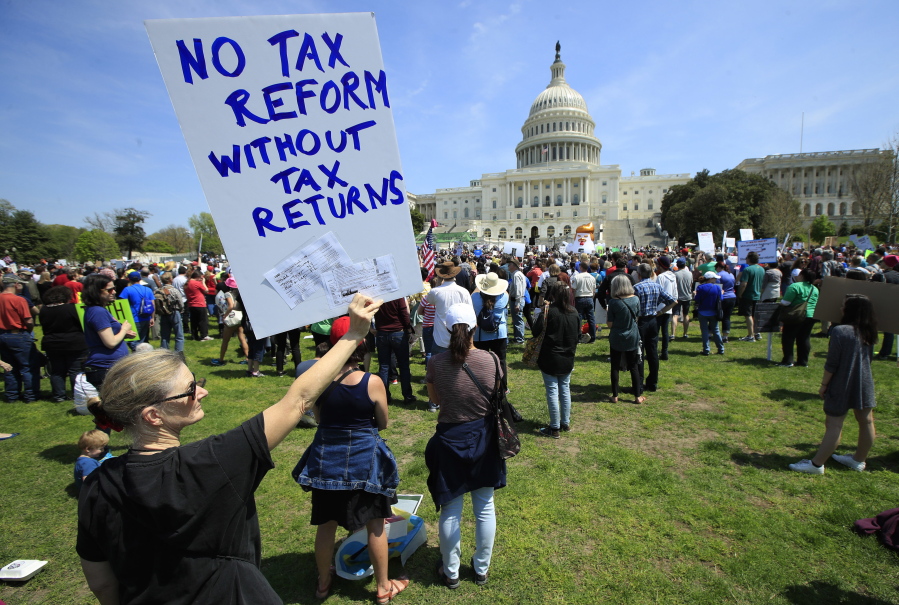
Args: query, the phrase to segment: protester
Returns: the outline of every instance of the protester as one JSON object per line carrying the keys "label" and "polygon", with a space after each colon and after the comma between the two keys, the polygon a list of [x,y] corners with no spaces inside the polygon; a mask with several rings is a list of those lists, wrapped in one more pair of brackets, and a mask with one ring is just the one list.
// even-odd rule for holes
{"label": "protester", "polygon": [[[303,413],[332,382],[367,331],[379,304],[357,294],[349,307],[351,327],[324,358],[294,382],[284,397],[277,403],[230,431],[182,447],[180,440],[182,430],[205,417],[202,401],[209,393],[200,385],[177,354],[163,350],[129,356],[115,364],[102,391],[100,409],[109,419],[128,428],[134,443],[126,454],[106,462],[86,479],[80,498],[77,549],[88,585],[101,603],[135,602],[236,603],[273,604],[282,602],[260,571],[261,549],[257,511],[253,494],[266,473],[274,466],[270,452],[293,430]],[[393,584],[378,585],[392,596]]]}
{"label": "protester", "polygon": [[[216,303],[223,317],[227,317],[234,311],[239,311],[243,314],[242,304],[240,300],[236,280],[230,275],[226,280],[217,286],[219,290],[216,295]],[[227,363],[226,357],[227,349],[231,338],[236,332],[244,359],[242,363],[247,363],[249,351],[243,328],[243,321],[230,326],[226,324],[223,331],[219,357],[211,360],[211,366],[221,366]]]}
{"label": "protester", "polygon": [[389,375],[391,360],[395,358],[400,380],[403,402],[407,404],[413,404],[417,402],[412,389],[409,347],[409,338],[414,331],[412,327],[408,306],[405,297],[383,303],[374,318],[377,331],[375,338],[379,365],[378,374],[385,388],[387,400],[391,400]]}
{"label": "protester", "polygon": [[523,314],[525,303],[527,284],[527,279],[524,273],[519,270],[519,264],[517,260],[513,259],[508,262],[509,282],[509,292],[510,300],[509,304],[513,327],[513,336],[515,344],[524,344],[525,324]]}
{"label": "protester", "polygon": [[63,287],[53,287],[44,294],[44,303],[40,312],[40,317],[43,334],[41,348],[47,356],[49,364],[52,401],[59,402],[69,399],[66,394],[66,378],[68,377],[74,392],[77,375],[82,372],[82,361],[88,352],[82,327],[75,306],[70,303],[70,290]]}
{"label": "protester", "polygon": [[507,350],[507,322],[510,298],[507,292],[509,282],[501,278],[498,272],[502,268],[497,268],[488,273],[479,275],[475,278],[476,292],[471,295],[473,308],[477,319],[477,325],[474,336],[474,344],[480,350],[491,351],[499,357],[503,371],[503,389],[508,391],[506,354]]}
{"label": "protester", "polygon": [[181,294],[173,285],[173,275],[169,272],[165,272],[161,279],[162,286],[158,290],[156,294],[157,303],[156,308],[160,323],[160,347],[164,349],[170,349],[170,340],[174,332],[174,352],[180,352],[184,351],[184,335],[181,314],[184,310]]}
{"label": "protester", "polygon": [[4,373],[6,402],[16,402],[21,397],[26,404],[35,401],[38,395],[35,385],[35,379],[31,356],[34,345],[32,332],[34,323],[29,306],[24,297],[18,295],[24,287],[24,282],[14,274],[8,273],[2,276],[2,292],[0,292],[0,359],[13,368]]}
{"label": "protester", "polygon": [[537,319],[534,329],[535,334],[543,333],[543,340],[537,362],[543,378],[549,414],[549,425],[540,429],[540,434],[556,439],[560,438],[560,431],[570,431],[571,405],[570,380],[580,333],[580,324],[578,312],[570,304],[571,290],[567,285],[561,282],[553,285],[547,293],[543,312]]}
{"label": "protester", "polygon": [[432,348],[432,355],[436,355],[449,349],[450,337],[450,331],[445,322],[446,312],[454,304],[461,303],[472,304],[470,292],[455,283],[455,278],[461,270],[450,261],[436,266],[435,271],[437,275],[443,281],[440,285],[434,288],[426,295],[425,300],[435,307],[434,334],[434,344]]}
{"label": "protester", "polygon": [[809,269],[805,268],[799,271],[794,282],[787,289],[781,301],[781,311],[806,303],[805,319],[798,323],[783,323],[782,340],[783,361],[777,366],[788,368],[794,366],[793,346],[796,345],[796,352],[795,365],[802,367],[808,367],[811,345],[810,336],[815,322],[813,318],[819,296],[818,290],[813,284],[816,275]]}
{"label": "protester", "polygon": [[139,271],[133,271],[128,274],[129,284],[123,291],[119,293],[119,298],[128,300],[136,324],[135,329],[139,339],[128,344],[133,346],[140,342],[149,342],[150,329],[154,324],[155,298],[152,290],[141,283],[141,275]]}
{"label": "protester", "polygon": [[435,435],[429,441],[425,451],[425,461],[429,471],[427,482],[431,496],[440,515],[439,526],[439,545],[441,557],[436,568],[439,581],[452,590],[460,586],[461,522],[464,493],[470,492],[475,519],[475,552],[471,561],[477,585],[486,585],[496,530],[494,503],[494,490],[506,486],[506,465],[499,455],[494,414],[491,404],[462,366],[466,364],[485,390],[490,394],[502,387],[501,372],[495,354],[475,349],[472,337],[477,322],[473,309],[469,303],[456,303],[447,310],[443,320],[451,332],[449,351],[432,356],[426,376],[429,397],[440,407]]}
{"label": "protester", "polygon": [[676,282],[678,293],[677,302],[673,308],[672,323],[672,338],[676,338],[678,322],[681,321],[683,328],[683,338],[687,338],[690,321],[691,317],[690,312],[690,306],[693,299],[693,276],[690,270],[686,268],[686,259],[680,258],[675,261],[678,269],[675,273]]}
{"label": "protester", "polygon": [[721,309],[722,313],[721,322],[721,330],[722,343],[728,343],[731,329],[731,317],[737,301],[735,289],[735,280],[733,274],[728,270],[726,262],[722,260],[717,262],[714,269],[718,276],[718,281],[722,288],[722,294]]}
{"label": "protester", "polygon": [[[885,255],[878,263],[882,271],[882,276],[885,283],[894,284],[899,284],[899,256],[893,255]],[[878,359],[886,359],[893,353],[894,339],[894,334],[885,332],[882,345],[880,351],[877,356]]]}
{"label": "protester", "polygon": [[[864,471],[866,464],[866,459],[875,438],[873,410],[876,406],[871,361],[877,337],[876,319],[871,301],[865,295],[847,294],[842,306],[842,317],[839,325],[833,326],[830,332],[829,346],[819,393],[824,400],[825,426],[825,436],[815,456],[789,465],[790,470],[812,474],[824,474],[824,464],[832,456],[834,460],[856,471]],[[859,426],[857,447],[853,455],[838,455],[834,453],[840,441],[844,419],[851,408]]]}
{"label": "protester", "polygon": [[761,296],[765,271],[758,265],[759,257],[754,250],[747,254],[746,260],[748,264],[740,274],[740,285],[737,293],[740,314],[746,318],[747,330],[747,336],[739,339],[745,342],[760,340],[760,335],[755,332],[754,318],[755,308]]}
{"label": "protester", "polygon": [[[656,270],[657,276],[656,280],[660,287],[672,298],[676,300],[678,295],[676,278],[675,274],[671,269],[671,262],[669,256],[662,255],[657,258]],[[669,307],[660,303],[657,312],[657,319],[658,331],[661,336],[661,351],[659,355],[659,359],[664,361],[668,360],[668,354],[671,335],[669,331],[669,325],[672,319],[673,312],[672,311],[673,307]]]}
{"label": "protester", "polygon": [[[644,262],[637,266],[637,275],[642,280],[632,287],[639,301],[638,327],[642,351],[641,360],[639,364],[639,371],[644,390],[655,392],[658,387],[659,357],[658,346],[658,330],[657,317],[667,311],[672,309],[678,301],[672,297],[653,279],[653,272],[650,266]],[[649,368],[649,375],[645,374],[644,362],[648,362]]]}
{"label": "protester", "polygon": [[718,328],[718,315],[723,299],[723,290],[717,282],[719,275],[713,271],[707,271],[702,277],[701,284],[696,287],[695,301],[701,330],[702,346],[702,355],[706,356],[710,355],[710,336],[715,342],[718,354],[723,355],[725,351],[723,340]]}
{"label": "protester", "polygon": [[[318,426],[315,436],[293,471],[293,476],[304,490],[312,493],[311,525],[317,526],[315,549],[318,578],[315,596],[319,599],[326,599],[331,589],[335,536],[338,525],[350,532],[366,527],[369,553],[377,583],[377,603],[386,603],[409,585],[406,578],[388,580],[388,546],[384,518],[392,516],[391,505],[397,504],[396,491],[399,481],[396,459],[378,432],[387,428],[388,420],[387,392],[383,382],[358,368],[365,351],[364,338],[354,342],[356,348],[345,360],[332,383],[317,399],[313,408]],[[330,339],[335,347],[351,327],[351,318],[343,316],[333,322]],[[303,374],[311,374],[329,358],[330,352]]]}
{"label": "protester", "polygon": [[203,279],[203,275],[201,271],[195,270],[191,275],[184,287],[193,339],[196,341],[205,341],[214,340],[208,334],[208,311],[206,303],[206,295],[208,291]]}
{"label": "protester", "polygon": [[594,296],[596,289],[596,279],[588,273],[589,265],[585,260],[581,260],[579,267],[579,272],[574,275],[571,279],[571,288],[574,294],[575,308],[581,320],[587,321],[588,327],[586,344],[594,343],[596,336],[596,327],[594,315]]}
{"label": "protester", "polygon": [[645,398],[642,394],[642,383],[639,373],[640,353],[640,335],[638,327],[638,316],[640,308],[639,300],[634,293],[634,289],[627,275],[619,274],[614,277],[610,285],[610,297],[608,307],[607,326],[610,330],[609,339],[611,354],[611,380],[612,394],[609,401],[617,404],[619,395],[619,370],[624,369],[629,370],[636,404],[644,403]]}

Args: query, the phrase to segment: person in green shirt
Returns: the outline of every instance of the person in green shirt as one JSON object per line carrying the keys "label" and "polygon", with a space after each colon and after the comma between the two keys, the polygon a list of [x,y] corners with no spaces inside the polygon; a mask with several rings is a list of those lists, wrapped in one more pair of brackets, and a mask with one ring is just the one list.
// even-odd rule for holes
{"label": "person in green shirt", "polygon": [[793,347],[795,342],[796,350],[795,366],[807,367],[811,348],[810,336],[815,322],[813,318],[818,299],[818,290],[812,283],[815,279],[815,273],[808,268],[804,268],[798,274],[795,282],[788,287],[780,303],[786,308],[800,305],[806,302],[806,316],[803,322],[789,324],[783,323],[782,342],[783,359],[778,367],[794,367]]}
{"label": "person in green shirt", "polygon": [[755,334],[754,317],[755,306],[760,299],[765,274],[764,269],[758,265],[759,257],[757,252],[752,251],[747,254],[746,260],[748,264],[740,274],[740,283],[737,295],[740,314],[746,318],[747,328],[747,336],[740,339],[741,341],[748,342],[761,339]]}

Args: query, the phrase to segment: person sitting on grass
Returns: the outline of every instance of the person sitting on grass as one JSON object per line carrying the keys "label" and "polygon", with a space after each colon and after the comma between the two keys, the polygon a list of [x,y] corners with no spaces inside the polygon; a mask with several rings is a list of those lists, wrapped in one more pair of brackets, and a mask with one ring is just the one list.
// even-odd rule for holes
{"label": "person sitting on grass", "polygon": [[[871,301],[865,295],[847,294],[842,306],[842,317],[840,324],[831,328],[828,352],[819,393],[824,400],[825,434],[817,453],[811,460],[805,459],[789,465],[790,470],[812,474],[824,474],[824,464],[832,454],[834,460],[856,471],[864,471],[866,464],[866,459],[875,438],[873,411],[875,404],[874,384],[871,366],[874,345],[877,340],[876,319]],[[843,423],[850,408],[852,409],[859,427],[858,443],[854,455],[839,455],[834,453],[840,441]]]}
{"label": "person sitting on grass", "polygon": [[79,439],[78,446],[82,453],[76,461],[74,468],[74,478],[76,487],[80,490],[84,481],[90,473],[99,468],[102,460],[106,452],[106,448],[109,442],[109,436],[101,430],[95,429],[83,433]]}

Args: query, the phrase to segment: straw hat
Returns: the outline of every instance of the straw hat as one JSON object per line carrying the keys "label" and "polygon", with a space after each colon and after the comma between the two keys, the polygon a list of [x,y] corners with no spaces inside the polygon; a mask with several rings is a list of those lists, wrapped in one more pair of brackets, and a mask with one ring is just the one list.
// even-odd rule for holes
{"label": "straw hat", "polygon": [[496,273],[490,272],[486,274],[478,275],[475,279],[475,283],[479,291],[484,294],[494,296],[499,295],[507,290],[509,281],[501,279]]}

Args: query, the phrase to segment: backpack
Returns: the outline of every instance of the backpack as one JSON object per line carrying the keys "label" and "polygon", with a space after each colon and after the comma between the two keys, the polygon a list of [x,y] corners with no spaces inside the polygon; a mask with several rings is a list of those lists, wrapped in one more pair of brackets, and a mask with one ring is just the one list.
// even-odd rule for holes
{"label": "backpack", "polygon": [[843,264],[834,260],[832,260],[825,263],[829,268],[831,276],[838,277],[845,277],[847,272]]}
{"label": "backpack", "polygon": [[504,315],[504,308],[498,308],[495,303],[493,308],[489,309],[484,305],[477,315],[476,320],[477,325],[482,331],[492,333],[497,332],[502,323]]}
{"label": "backpack", "polygon": [[156,302],[156,309],[159,314],[163,316],[171,316],[178,308],[174,301],[175,296],[181,297],[177,292],[169,292],[167,287],[157,289],[154,293],[154,298]]}

